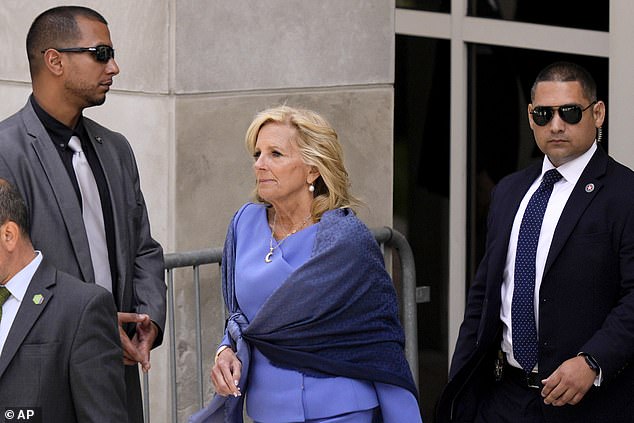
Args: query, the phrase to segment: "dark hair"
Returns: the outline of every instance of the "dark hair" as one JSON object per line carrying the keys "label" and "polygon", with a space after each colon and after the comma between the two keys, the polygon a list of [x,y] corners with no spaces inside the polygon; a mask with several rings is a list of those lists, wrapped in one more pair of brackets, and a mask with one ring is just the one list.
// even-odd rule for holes
{"label": "dark hair", "polygon": [[579,82],[582,88],[584,96],[591,101],[596,101],[597,90],[595,81],[591,75],[586,69],[579,65],[571,62],[560,61],[550,64],[539,73],[531,89],[531,102],[533,102],[537,85],[540,82],[552,81],[553,82]]}
{"label": "dark hair", "polygon": [[57,48],[68,47],[81,36],[77,23],[76,18],[80,16],[88,19],[97,21],[107,25],[107,22],[103,16],[97,12],[89,8],[80,6],[59,6],[47,10],[42,13],[33,21],[26,38],[26,47],[31,77],[35,76],[39,70],[42,56],[42,51],[50,48]]}
{"label": "dark hair", "polygon": [[29,238],[30,226],[26,205],[22,197],[15,187],[7,181],[0,178],[0,224],[3,224],[9,221],[15,222],[21,230],[22,234]]}

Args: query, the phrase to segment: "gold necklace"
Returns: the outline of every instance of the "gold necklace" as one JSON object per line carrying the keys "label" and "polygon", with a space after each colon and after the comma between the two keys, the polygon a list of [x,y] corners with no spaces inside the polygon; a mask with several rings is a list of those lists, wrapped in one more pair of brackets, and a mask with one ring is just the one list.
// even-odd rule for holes
{"label": "gold necklace", "polygon": [[268,263],[272,262],[272,257],[275,249],[281,246],[282,244],[287,238],[296,233],[302,228],[304,227],[312,215],[308,215],[302,222],[300,226],[290,232],[286,235],[278,242],[276,240],[275,245],[273,245],[276,222],[276,215],[275,213],[269,243],[269,251],[266,255],[264,259],[265,262]]}

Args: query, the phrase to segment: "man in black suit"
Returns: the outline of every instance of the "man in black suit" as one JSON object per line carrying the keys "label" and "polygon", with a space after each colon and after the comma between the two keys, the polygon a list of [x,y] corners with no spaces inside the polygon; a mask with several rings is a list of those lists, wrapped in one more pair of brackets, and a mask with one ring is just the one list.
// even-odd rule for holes
{"label": "man in black suit", "polygon": [[0,178],[0,304],[0,412],[6,417],[18,412],[14,407],[24,407],[37,414],[32,417],[42,422],[109,422],[116,423],[127,421],[124,389],[124,374],[114,301],[111,294],[100,286],[85,283],[52,267],[41,252],[34,251],[29,236],[28,216],[24,202],[17,191],[5,181]]}
{"label": "man in black suit", "polygon": [[528,118],[538,146],[545,155],[542,163],[505,177],[495,188],[490,206],[486,251],[472,284],[450,371],[449,381],[438,404],[437,422],[630,422],[634,421],[634,318],[634,173],[608,156],[598,143],[605,114],[605,104],[596,98],[596,86],[592,77],[581,66],[559,61],[542,70],[532,87]]}
{"label": "man in black suit", "polygon": [[46,10],[35,19],[27,35],[27,50],[34,93],[23,108],[0,124],[0,176],[14,184],[25,199],[31,223],[31,238],[35,247],[57,268],[87,282],[100,284],[112,292],[122,325],[121,339],[126,367],[126,393],[131,422],[142,422],[142,404],[137,362],[145,372],[150,368],[150,349],[161,343],[165,319],[165,294],[163,253],[160,245],[151,237],[149,221],[134,154],[125,137],[108,129],[81,115],[85,108],[103,104],[115,76],[119,73],[107,23],[100,14],[91,9],[78,6],[62,6]]}

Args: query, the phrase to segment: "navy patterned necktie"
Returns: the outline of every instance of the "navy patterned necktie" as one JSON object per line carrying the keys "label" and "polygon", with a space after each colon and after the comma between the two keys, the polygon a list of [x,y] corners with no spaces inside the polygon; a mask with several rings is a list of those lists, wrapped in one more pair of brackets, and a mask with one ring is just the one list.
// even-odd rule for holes
{"label": "navy patterned necktie", "polygon": [[524,213],[519,231],[514,270],[514,287],[511,312],[512,320],[512,333],[513,353],[516,360],[527,373],[531,372],[537,363],[538,347],[536,324],[534,309],[534,294],[536,278],[536,253],[544,214],[555,183],[561,179],[562,175],[555,169],[551,169],[544,174],[541,184],[531,197]]}

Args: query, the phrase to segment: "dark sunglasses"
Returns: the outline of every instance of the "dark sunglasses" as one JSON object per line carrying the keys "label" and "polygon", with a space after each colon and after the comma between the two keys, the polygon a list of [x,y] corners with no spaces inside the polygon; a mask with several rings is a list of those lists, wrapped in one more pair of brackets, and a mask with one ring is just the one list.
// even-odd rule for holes
{"label": "dark sunglasses", "polygon": [[537,106],[530,112],[533,117],[533,121],[539,126],[545,126],[550,122],[554,115],[555,109],[558,113],[560,118],[565,122],[571,124],[576,124],[581,121],[583,112],[588,109],[596,103],[596,99],[586,107],[582,109],[581,106],[572,104],[568,105],[556,106],[551,107],[547,106]]}
{"label": "dark sunglasses", "polygon": [[[88,52],[92,53],[97,61],[103,63],[107,63],[110,59],[114,59],[115,55],[114,50],[111,46],[105,45],[100,45],[93,47],[84,47],[62,48],[54,48],[59,52],[75,52],[79,53]],[[40,53],[45,53],[46,50],[44,50]]]}

